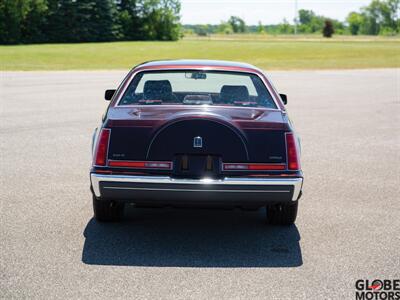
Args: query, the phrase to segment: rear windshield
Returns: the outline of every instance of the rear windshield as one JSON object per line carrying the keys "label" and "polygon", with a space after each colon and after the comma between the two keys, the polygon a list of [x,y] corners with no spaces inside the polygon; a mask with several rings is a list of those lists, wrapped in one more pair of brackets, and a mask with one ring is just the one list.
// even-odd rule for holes
{"label": "rear windshield", "polygon": [[257,75],[246,73],[211,71],[149,71],[139,73],[134,77],[118,105],[208,105],[241,106],[277,108],[270,94],[262,81]]}

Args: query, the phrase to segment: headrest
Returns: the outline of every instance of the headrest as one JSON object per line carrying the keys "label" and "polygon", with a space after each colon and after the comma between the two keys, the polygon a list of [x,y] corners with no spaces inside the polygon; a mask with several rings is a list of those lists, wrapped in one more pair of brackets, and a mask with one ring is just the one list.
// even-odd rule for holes
{"label": "headrest", "polygon": [[143,98],[146,100],[168,100],[171,98],[172,92],[172,88],[171,83],[167,80],[149,80],[145,82],[143,92]]}
{"label": "headrest", "polygon": [[220,94],[220,98],[221,102],[226,103],[231,103],[235,101],[248,101],[249,97],[249,93],[247,87],[245,86],[238,86],[224,85],[221,89]]}

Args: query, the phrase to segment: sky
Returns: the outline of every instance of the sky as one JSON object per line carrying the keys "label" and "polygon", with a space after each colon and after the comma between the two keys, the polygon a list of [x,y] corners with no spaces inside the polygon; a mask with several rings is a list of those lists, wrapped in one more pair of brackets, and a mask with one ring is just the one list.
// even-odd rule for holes
{"label": "sky", "polygon": [[[261,21],[264,25],[281,23],[284,18],[292,23],[295,16],[295,0],[251,0],[247,1],[243,0],[181,0],[181,20],[183,24],[219,24],[222,20],[226,20],[233,15],[241,17],[249,25],[254,25]],[[316,14],[344,21],[349,12],[354,11],[358,11],[361,7],[369,4],[372,0],[297,0],[297,5],[298,9],[312,9]]]}

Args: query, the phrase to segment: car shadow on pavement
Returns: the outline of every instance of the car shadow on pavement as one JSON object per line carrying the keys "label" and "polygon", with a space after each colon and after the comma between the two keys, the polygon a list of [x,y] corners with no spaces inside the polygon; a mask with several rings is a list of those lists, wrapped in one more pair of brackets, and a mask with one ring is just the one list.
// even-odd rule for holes
{"label": "car shadow on pavement", "polygon": [[294,267],[302,265],[302,258],[301,249],[299,244],[300,236],[296,226],[269,226],[265,224],[265,209],[257,211],[189,209],[153,209],[133,208],[129,207],[126,211],[124,219],[121,223],[100,223],[93,219],[89,221],[84,231],[85,241],[81,260],[86,264],[99,265],[142,266],[167,267]]}

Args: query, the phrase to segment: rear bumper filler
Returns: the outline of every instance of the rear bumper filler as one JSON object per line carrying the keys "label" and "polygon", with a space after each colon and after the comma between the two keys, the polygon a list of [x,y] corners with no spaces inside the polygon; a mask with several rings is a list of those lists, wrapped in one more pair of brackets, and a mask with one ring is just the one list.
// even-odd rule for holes
{"label": "rear bumper filler", "polygon": [[240,204],[244,204],[297,201],[301,193],[303,178],[247,178],[227,177],[223,179],[183,179],[173,178],[166,176],[141,176],[109,175],[90,173],[91,179],[92,191],[97,198],[133,202],[157,202],[161,203],[178,202],[206,202],[210,203],[215,202],[230,202]]}

